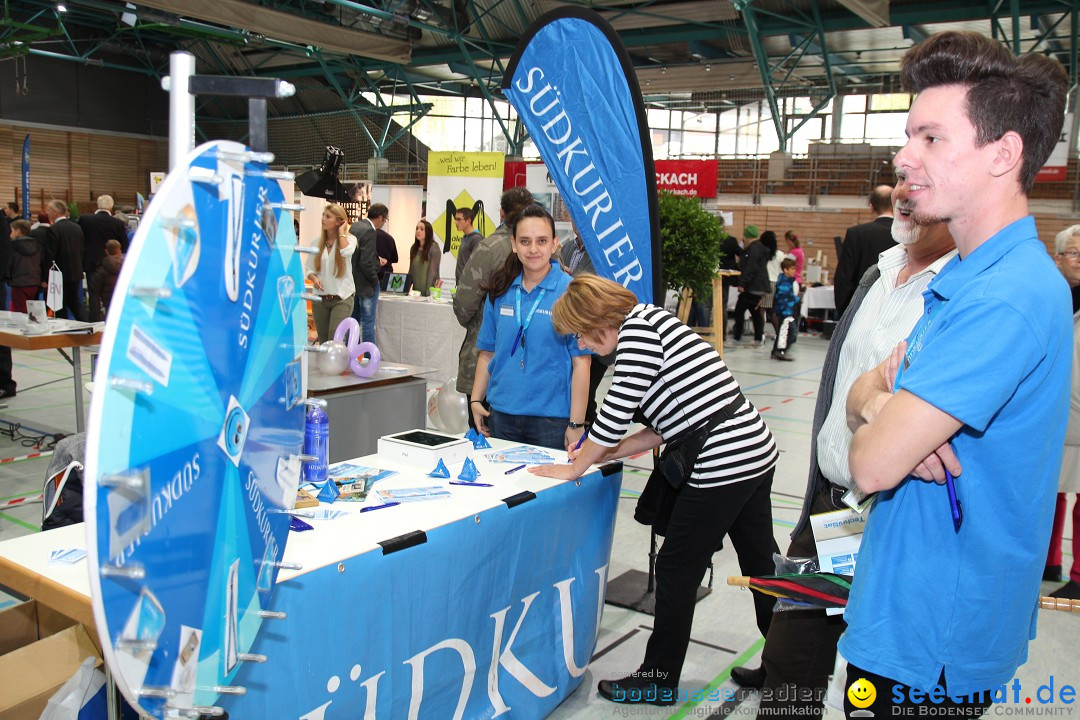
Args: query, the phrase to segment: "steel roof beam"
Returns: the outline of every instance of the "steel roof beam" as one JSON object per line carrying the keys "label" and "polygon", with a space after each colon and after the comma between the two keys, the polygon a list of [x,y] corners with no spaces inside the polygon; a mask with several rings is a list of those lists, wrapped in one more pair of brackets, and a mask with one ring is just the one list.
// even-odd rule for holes
{"label": "steel roof beam", "polygon": [[375,59],[405,64],[411,61],[411,45],[408,41],[393,39],[381,34],[356,30],[324,23],[281,11],[258,7],[241,0],[185,0],[180,10],[174,0],[137,0],[137,4],[231,27],[244,28],[252,32],[278,39],[348,55],[359,55]]}

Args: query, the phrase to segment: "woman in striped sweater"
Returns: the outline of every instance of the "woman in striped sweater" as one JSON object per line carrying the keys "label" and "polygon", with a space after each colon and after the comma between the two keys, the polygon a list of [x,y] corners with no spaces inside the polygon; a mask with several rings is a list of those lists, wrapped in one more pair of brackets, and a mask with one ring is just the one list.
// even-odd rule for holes
{"label": "woman in striped sweater", "polygon": [[[556,333],[574,333],[581,347],[602,355],[616,351],[613,381],[585,443],[571,456],[572,464],[533,468],[535,474],[572,480],[581,476],[595,462],[632,455],[683,439],[699,430],[706,436],[700,451],[688,466],[687,476],[667,480],[678,487],[664,543],[657,558],[655,625],[640,670],[622,679],[599,682],[599,693],[606,698],[666,705],[679,699],[677,687],[690,636],[696,591],[713,554],[729,535],[744,575],[771,574],[777,545],[773,535],[770,493],[778,453],[771,433],[714,348],[661,307],[638,303],[635,295],[617,283],[584,274],[573,281],[552,309]],[[765,635],[771,618],[772,601],[754,593],[758,628]],[[643,414],[648,426],[630,435],[626,435],[638,410]]]}

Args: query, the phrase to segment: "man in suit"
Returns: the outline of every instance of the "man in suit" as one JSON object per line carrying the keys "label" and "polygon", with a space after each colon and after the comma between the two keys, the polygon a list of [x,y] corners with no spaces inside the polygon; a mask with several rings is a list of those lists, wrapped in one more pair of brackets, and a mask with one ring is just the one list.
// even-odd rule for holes
{"label": "man in suit", "polygon": [[[105,256],[105,246],[108,240],[113,239],[120,243],[122,253],[127,251],[128,240],[125,223],[113,216],[114,199],[107,194],[97,197],[98,210],[94,213],[80,215],[77,222],[85,237],[84,271],[89,278],[95,273]],[[102,300],[91,283],[89,299],[89,322],[96,322],[102,319]]]}
{"label": "man in suit", "polygon": [[388,222],[388,208],[384,204],[376,203],[369,207],[366,219],[362,219],[353,224],[350,229],[351,234],[357,238],[357,248],[352,257],[352,269],[355,288],[354,308],[352,316],[358,321],[361,327],[363,342],[375,342],[375,331],[378,299],[380,289],[378,273],[380,265],[377,249],[377,232]]}
{"label": "man in suit", "polygon": [[388,276],[394,272],[393,264],[399,261],[398,252],[395,239],[386,231],[380,228],[376,232],[376,248],[380,267],[378,273],[379,284],[380,288],[384,289],[386,285]]}
{"label": "man in suit", "polygon": [[860,280],[868,268],[876,263],[880,253],[897,244],[891,237],[891,227],[893,220],[891,196],[892,186],[882,185],[873,189],[869,199],[869,206],[876,216],[875,220],[854,226],[847,230],[837,263],[834,278],[834,290],[837,319],[841,316],[848,305]]}
{"label": "man in suit", "polygon": [[86,321],[82,307],[81,296],[84,267],[85,237],[80,225],[70,219],[67,205],[63,200],[53,199],[46,204],[46,210],[50,223],[52,245],[49,249],[51,257],[63,275],[63,310],[69,319]]}

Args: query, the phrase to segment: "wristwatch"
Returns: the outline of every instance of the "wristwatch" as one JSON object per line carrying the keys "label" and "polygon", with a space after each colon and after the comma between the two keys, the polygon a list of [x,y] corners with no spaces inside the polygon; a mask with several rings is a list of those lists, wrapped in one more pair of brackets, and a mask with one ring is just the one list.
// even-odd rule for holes
{"label": "wristwatch", "polygon": [[568,425],[568,429],[583,429],[587,427],[588,423],[585,422],[579,423],[574,422],[569,420]]}

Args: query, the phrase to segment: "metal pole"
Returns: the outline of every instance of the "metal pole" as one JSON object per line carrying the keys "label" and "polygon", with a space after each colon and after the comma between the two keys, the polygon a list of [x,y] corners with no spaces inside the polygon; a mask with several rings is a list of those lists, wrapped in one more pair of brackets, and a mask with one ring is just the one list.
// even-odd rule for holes
{"label": "metal pole", "polygon": [[170,74],[168,78],[163,79],[163,86],[170,94],[169,141],[169,167],[170,171],[176,168],[194,147],[195,133],[195,97],[190,91],[189,80],[195,73],[195,57],[191,54],[183,51],[170,54]]}

